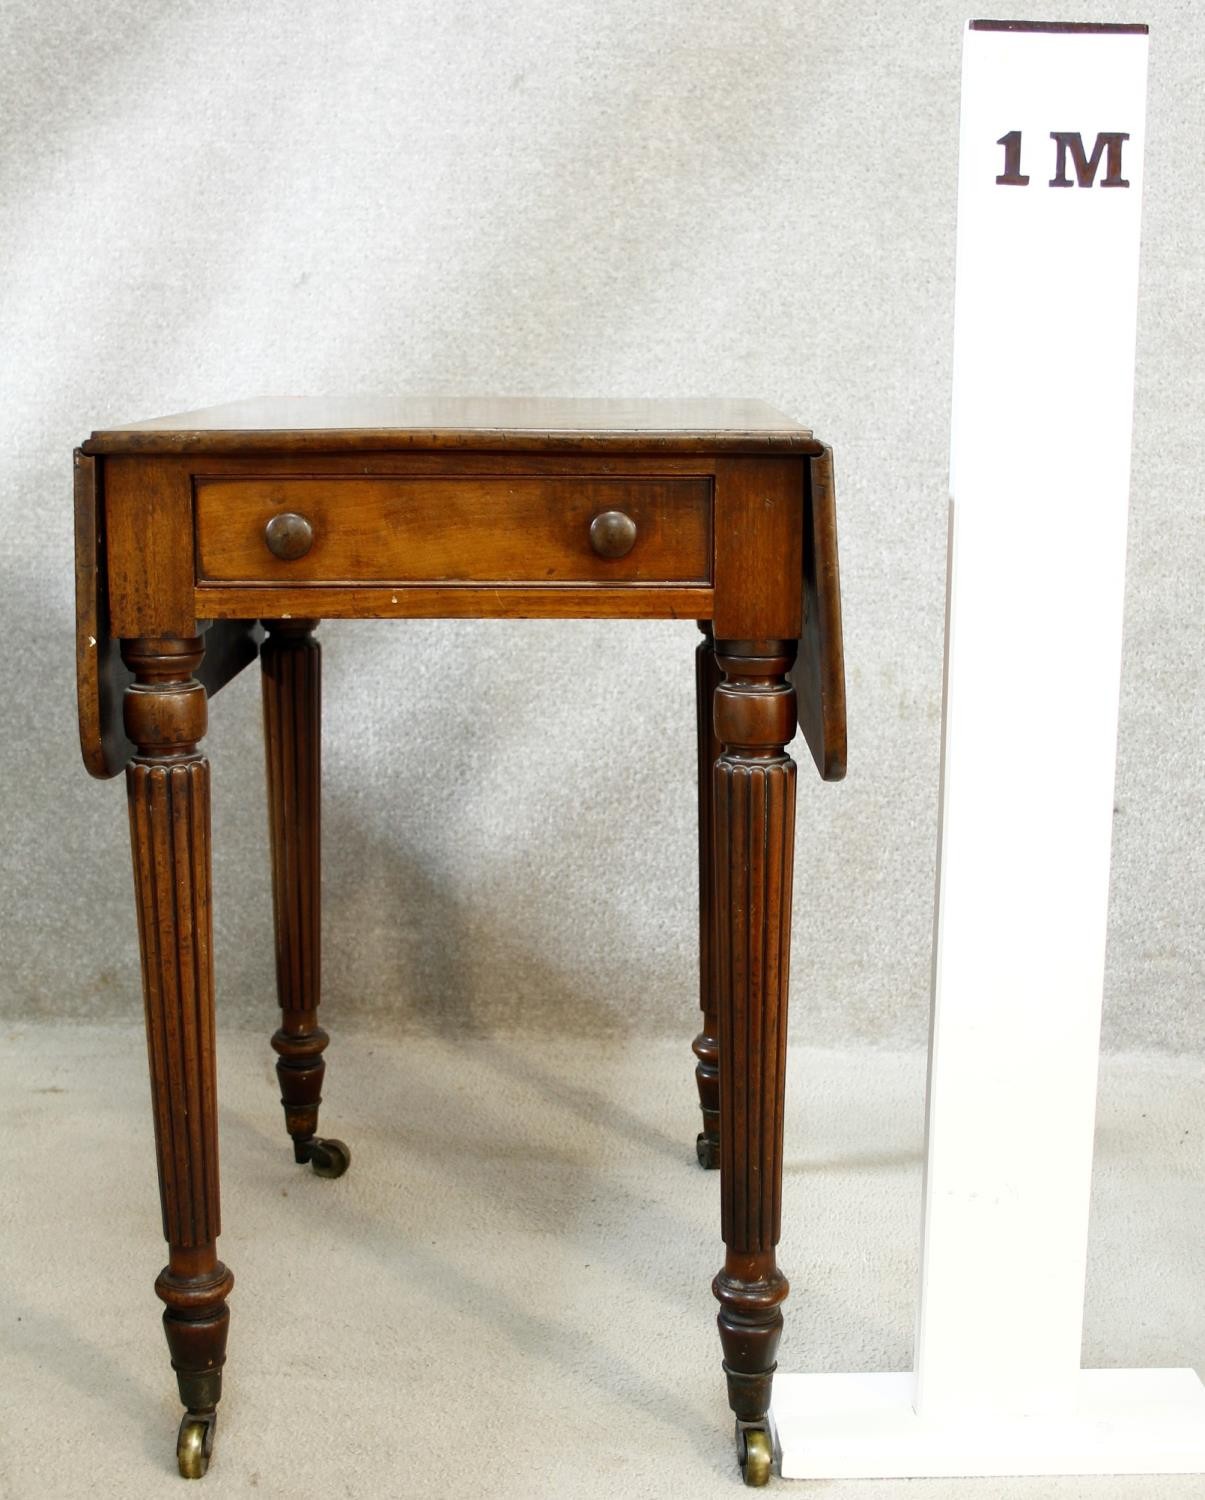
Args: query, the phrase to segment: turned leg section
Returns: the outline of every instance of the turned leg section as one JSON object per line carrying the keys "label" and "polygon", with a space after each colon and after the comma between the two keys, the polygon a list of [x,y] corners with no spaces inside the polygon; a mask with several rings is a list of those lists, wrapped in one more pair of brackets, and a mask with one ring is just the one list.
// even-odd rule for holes
{"label": "turned leg section", "polygon": [[697,1137],[696,1148],[699,1164],[710,1170],[720,1165],[719,1063],[718,1018],[714,971],[715,949],[715,909],[713,863],[713,779],[720,748],[714,729],[714,694],[721,677],[709,622],[699,622],[705,636],[696,650],[696,680],[698,779],[699,923],[700,1001],[703,1025],[694,1040],[693,1051],[697,1061],[695,1072],[703,1126]]}
{"label": "turned leg section", "polygon": [[714,769],[714,834],[722,1211],[725,1264],[713,1282],[730,1404],[738,1420],[738,1453],[748,1482],[761,1484],[769,1473],[769,1437],[766,1426],[788,1282],[777,1267],[775,1249],[780,1233],[787,1006],[795,802],[795,766],[785,749],[795,729],[795,695],[785,676],[794,659],[794,643],[771,641],[717,642],[716,652],[723,679],[715,693],[715,732],[723,748]]}
{"label": "turned leg section", "polygon": [[121,654],[135,677],[124,698],[125,729],[136,750],[126,772],[155,1135],[164,1233],[170,1260],[155,1284],[165,1308],[163,1323],[185,1413],[178,1441],[179,1468],[188,1477],[200,1477],[209,1463],[230,1319],[226,1303],[234,1278],[217,1257],[216,1243],[220,1230],[212,948],[209,765],[197,748],[207,723],[206,693],[193,675],[203,656],[202,639],[124,640]]}
{"label": "turned leg section", "polygon": [[317,1137],[328,1035],[317,1022],[320,993],[320,800],[321,648],[313,633],[317,620],[265,620],[268,635],[261,652],[277,989],[282,1022],[272,1039],[285,1119],[297,1163],[311,1162],[319,1175],[338,1176],[346,1169],[350,1154],[342,1142]]}

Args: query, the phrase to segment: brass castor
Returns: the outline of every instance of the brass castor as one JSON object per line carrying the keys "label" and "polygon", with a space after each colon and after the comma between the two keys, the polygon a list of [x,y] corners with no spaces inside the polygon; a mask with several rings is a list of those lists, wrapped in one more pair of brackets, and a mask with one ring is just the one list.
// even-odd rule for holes
{"label": "brass castor", "polygon": [[208,1468],[212,1451],[216,1421],[216,1412],[199,1413],[189,1411],[184,1414],[180,1425],[177,1444],[177,1461],[180,1475],[187,1479],[199,1479],[204,1476]]}
{"label": "brass castor", "polygon": [[699,1133],[696,1140],[696,1153],[700,1166],[708,1170],[713,1170],[718,1168],[720,1164],[719,1141],[714,1138],[708,1136],[704,1133]]}
{"label": "brass castor", "polygon": [[767,1484],[772,1471],[773,1447],[768,1429],[754,1426],[745,1426],[738,1421],[736,1432],[737,1454],[744,1484],[750,1487],[761,1487]]}
{"label": "brass castor", "polygon": [[350,1163],[350,1151],[347,1145],[338,1139],[315,1137],[308,1142],[305,1159],[309,1161],[316,1175],[327,1178],[338,1178],[345,1173]]}

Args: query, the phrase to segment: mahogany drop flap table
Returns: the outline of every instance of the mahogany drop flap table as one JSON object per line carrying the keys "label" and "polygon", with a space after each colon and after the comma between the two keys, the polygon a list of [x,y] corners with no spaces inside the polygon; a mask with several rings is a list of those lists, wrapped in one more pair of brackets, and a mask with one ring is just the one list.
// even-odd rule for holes
{"label": "mahogany drop flap table", "polygon": [[348,1167],[348,1147],[317,1132],[328,1034],[318,1024],[320,969],[320,619],[476,617],[695,619],[704,634],[697,653],[701,1033],[693,1041],[702,1121],[697,1160],[719,1170],[724,1264],[712,1281],[739,1461],[747,1483],[765,1483],[773,1460],[768,1414],[787,1283],[778,1266],[796,766],[786,751],[798,724],[823,779],[845,773],[845,702],[831,453],[807,431],[758,402],[257,400],[95,432],[75,454],[78,705],[83,760],[94,777],[126,776],[159,1183],[169,1261],[155,1283],[183,1407],[176,1455],[182,1475],[200,1478],[210,1462],[234,1279],[218,1257],[219,1199],[212,945],[209,764],[201,751],[210,697],[258,656],[262,674],[280,1028],[271,1037],[294,1160],[334,1178]]}

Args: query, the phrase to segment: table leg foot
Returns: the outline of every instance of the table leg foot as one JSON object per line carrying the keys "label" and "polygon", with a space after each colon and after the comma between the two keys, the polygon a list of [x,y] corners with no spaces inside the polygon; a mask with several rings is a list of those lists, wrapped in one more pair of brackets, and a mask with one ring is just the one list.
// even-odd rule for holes
{"label": "table leg foot", "polygon": [[198,1479],[203,1477],[207,1471],[212,1453],[217,1417],[215,1411],[200,1413],[186,1412],[180,1423],[177,1441],[177,1462],[180,1476],[187,1479]]}
{"label": "table leg foot", "polygon": [[737,1457],[744,1484],[749,1487],[761,1487],[766,1485],[771,1475],[773,1463],[773,1444],[767,1426],[746,1424],[737,1421],[735,1436]]}
{"label": "table leg foot", "polygon": [[323,1138],[315,1136],[303,1144],[294,1143],[298,1162],[308,1161],[318,1177],[337,1178],[343,1175],[350,1164],[351,1156],[350,1149],[344,1142],[333,1138]]}

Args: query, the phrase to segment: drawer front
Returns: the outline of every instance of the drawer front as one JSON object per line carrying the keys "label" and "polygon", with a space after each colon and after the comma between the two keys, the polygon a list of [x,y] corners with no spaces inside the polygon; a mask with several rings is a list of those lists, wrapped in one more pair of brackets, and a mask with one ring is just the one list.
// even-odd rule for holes
{"label": "drawer front", "polygon": [[[407,583],[646,584],[711,582],[711,477],[392,477],[260,478],[198,478],[194,480],[197,582],[321,584],[378,582]],[[614,517],[593,526],[599,516],[617,511],[626,521]]]}

